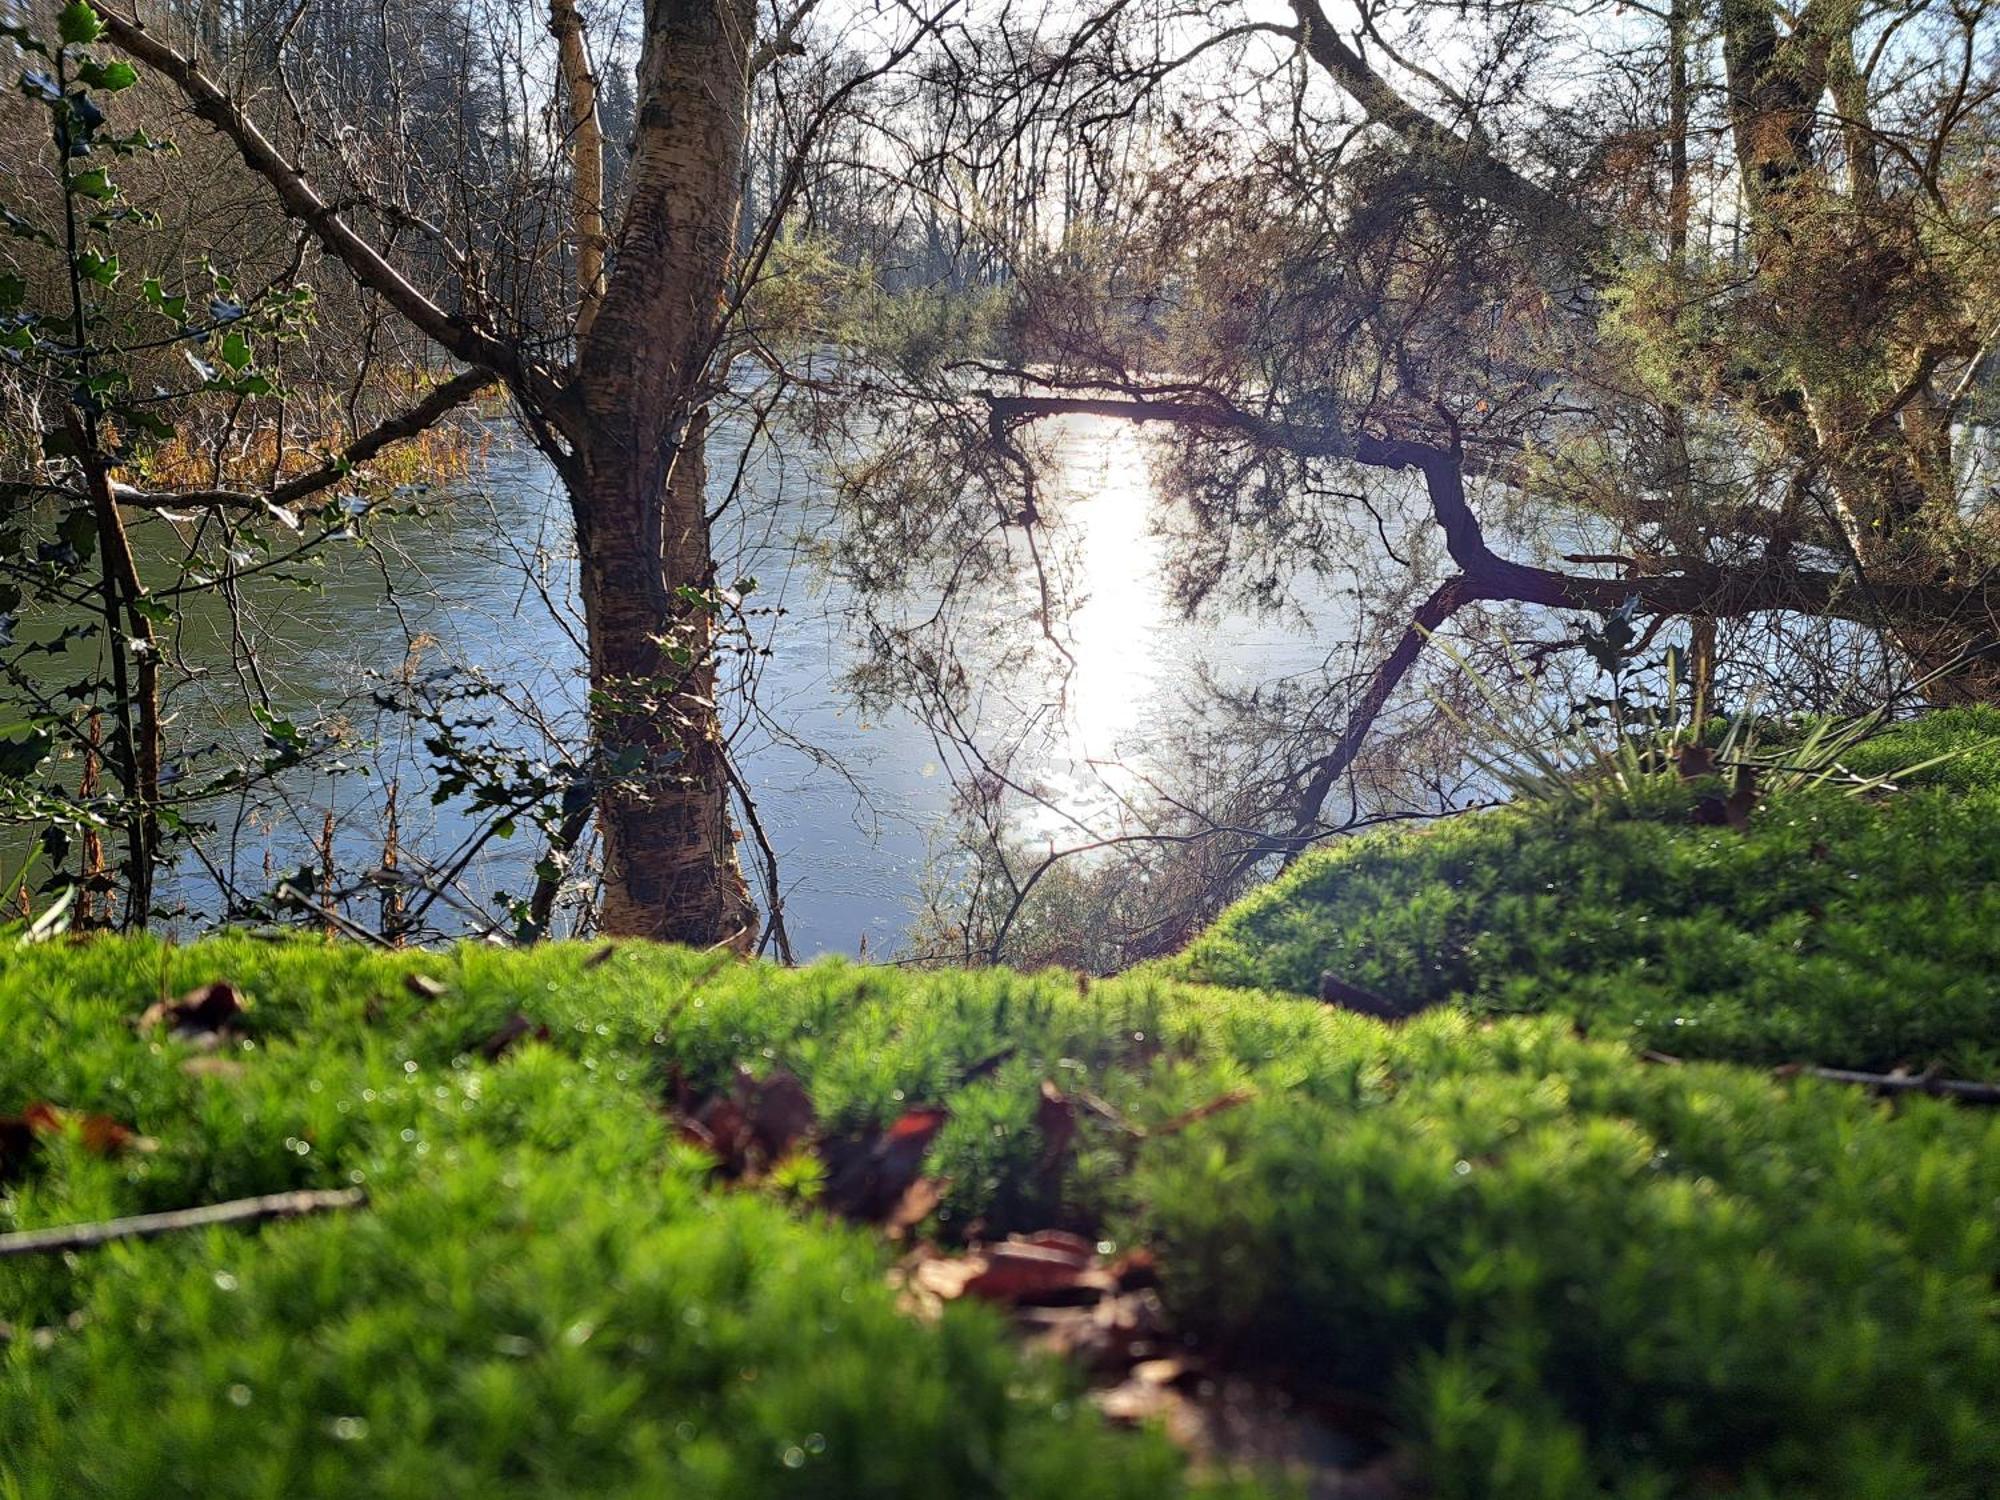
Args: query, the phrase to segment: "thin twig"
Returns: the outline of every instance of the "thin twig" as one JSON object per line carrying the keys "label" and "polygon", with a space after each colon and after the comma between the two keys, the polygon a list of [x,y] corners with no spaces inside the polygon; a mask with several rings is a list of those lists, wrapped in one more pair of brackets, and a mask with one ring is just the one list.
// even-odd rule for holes
{"label": "thin twig", "polygon": [[1780,1077],[1804,1077],[1871,1088],[1887,1093],[1922,1093],[1977,1104],[2000,1104],[2000,1084],[1939,1078],[1928,1073],[1918,1074],[1897,1073],[1881,1074],[1804,1065],[1790,1065],[1777,1070]]}
{"label": "thin twig", "polygon": [[360,1188],[279,1193],[171,1211],[0,1235],[0,1258],[93,1248],[120,1239],[153,1237],[162,1234],[219,1225],[243,1224],[365,1206],[368,1195]]}

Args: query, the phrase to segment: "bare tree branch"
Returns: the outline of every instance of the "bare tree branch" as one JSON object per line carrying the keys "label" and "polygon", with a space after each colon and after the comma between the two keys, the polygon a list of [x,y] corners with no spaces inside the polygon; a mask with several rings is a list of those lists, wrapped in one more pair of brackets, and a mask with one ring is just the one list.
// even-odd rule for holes
{"label": "bare tree branch", "polygon": [[114,1241],[224,1225],[234,1225],[363,1206],[368,1198],[361,1188],[279,1193],[180,1210],[139,1215],[105,1221],[17,1232],[0,1236],[0,1258],[94,1248]]}
{"label": "bare tree branch", "polygon": [[1520,215],[1525,224],[1546,231],[1572,232],[1583,228],[1594,241],[1597,231],[1583,214],[1478,144],[1445,127],[1408,101],[1339,36],[1318,0],[1291,0],[1302,43],[1310,57],[1361,107],[1371,121],[1395,133],[1406,145],[1464,173],[1470,186]]}
{"label": "bare tree branch", "polygon": [[190,490],[142,491],[121,484],[113,489],[120,505],[153,510],[183,507],[279,510],[339,482],[392,444],[415,437],[495,384],[498,377],[491,370],[473,369],[440,384],[415,405],[382,422],[347,446],[337,458],[264,492],[239,490]]}

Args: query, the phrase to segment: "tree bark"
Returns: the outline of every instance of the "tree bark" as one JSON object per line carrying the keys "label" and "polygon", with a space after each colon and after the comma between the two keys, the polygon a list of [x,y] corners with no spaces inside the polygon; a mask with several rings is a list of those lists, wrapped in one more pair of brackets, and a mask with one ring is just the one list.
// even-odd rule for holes
{"label": "tree bark", "polygon": [[590,642],[594,724],[606,773],[598,796],[607,885],[600,925],[607,934],[748,947],[757,927],[731,830],[713,659],[713,566],[706,509],[704,446],[711,372],[735,242],[748,114],[749,60],[755,13],[751,0],[654,1],[639,66],[639,111],[627,203],[600,312],[582,342],[564,426],[575,449],[570,478]]}
{"label": "tree bark", "polygon": [[608,935],[748,948],[756,936],[755,915],[736,855],[715,687],[712,614],[676,591],[706,589],[712,582],[705,500],[704,419],[698,412],[678,441],[673,470],[661,485],[608,444],[609,462],[594,461],[572,498],[578,525],[596,744],[601,765],[598,810],[606,879],[599,926]]}

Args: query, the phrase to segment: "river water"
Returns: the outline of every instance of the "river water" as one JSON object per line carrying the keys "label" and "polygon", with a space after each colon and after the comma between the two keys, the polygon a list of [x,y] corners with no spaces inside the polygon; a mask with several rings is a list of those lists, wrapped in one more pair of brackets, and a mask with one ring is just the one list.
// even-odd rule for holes
{"label": "river water", "polygon": [[[856,601],[817,548],[835,524],[828,493],[811,466],[769,447],[752,452],[738,499],[717,524],[722,576],[755,575],[752,621],[768,654],[756,657],[756,712],[735,711],[735,752],[780,862],[786,919],[796,953],[891,953],[912,916],[928,868],[951,857],[954,757],[907,708],[863,712],[844,682],[865,652]],[[1063,619],[1064,671],[1015,663],[976,685],[983,733],[1021,746],[1014,770],[1048,788],[1050,806],[1023,813],[1022,833],[1074,842],[1078,823],[1101,823],[1120,790],[1145,775],[1149,742],[1179,712],[1197,668],[1242,685],[1315,670],[1351,631],[1351,606],[1330,592],[1291,616],[1238,612],[1185,620],[1168,599],[1145,438],[1129,424],[1075,418],[1054,430],[1049,539],[1075,589],[1076,608]],[[497,441],[471,479],[385,530],[385,547],[333,549],[310,590],[257,582],[245,618],[275,710],[306,724],[336,705],[363,705],[383,679],[476,671],[562,730],[575,730],[582,682],[566,503],[552,473],[534,452]],[[278,797],[224,811],[223,827],[173,873],[163,894],[211,917],[219,904],[212,866],[236,867],[246,890],[311,859],[326,810],[337,813],[340,863],[359,870],[378,857],[387,784],[400,778],[401,841],[439,861],[476,826],[455,803],[430,806],[428,758],[407,733],[382,736],[357,713],[343,774],[293,772]],[[241,684],[229,669],[226,615],[198,606],[180,628],[182,657],[211,670],[174,694],[177,740],[240,737],[248,725]],[[460,876],[461,926],[477,925],[471,908],[497,890],[525,892],[541,849],[525,827],[515,839],[489,841]],[[1023,581],[979,595],[973,619],[998,644],[1039,629]],[[729,461],[712,462],[717,498],[736,475]]]}

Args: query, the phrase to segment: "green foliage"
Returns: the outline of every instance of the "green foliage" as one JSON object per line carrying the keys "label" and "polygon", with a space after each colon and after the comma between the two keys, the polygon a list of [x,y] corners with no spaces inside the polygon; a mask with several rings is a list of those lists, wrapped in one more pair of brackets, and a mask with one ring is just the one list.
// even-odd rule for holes
{"label": "green foliage", "polygon": [[1842,764],[1861,777],[1886,776],[1957,750],[1895,791],[1864,797],[1800,788],[1755,803],[1742,830],[1691,821],[1710,782],[1646,777],[1643,795],[1581,812],[1559,806],[1502,809],[1423,831],[1356,840],[1304,859],[1293,872],[1235,907],[1179,961],[1188,977],[1316,995],[1322,971],[1406,1001],[1455,1001],[1493,1012],[1557,1010],[1574,1016],[1593,1032],[1682,1056],[1879,1068],[1937,1063],[1962,1076],[2000,1074],[2000,845],[1992,835],[2000,810],[2000,713],[1967,710],[1919,721],[1843,751]]}
{"label": "green foliage", "polygon": [[[1023,1364],[990,1318],[969,1307],[922,1328],[896,1310],[879,1251],[856,1232],[798,1220],[772,1200],[704,1192],[692,1159],[669,1148],[635,1004],[600,1006],[573,951],[519,967],[470,952],[446,967],[463,995],[420,1017],[387,966],[355,963],[353,954],[226,944],[184,955],[144,944],[105,945],[59,957],[42,948],[10,967],[0,1008],[0,1101],[73,1098],[147,1121],[159,1150],[105,1159],[73,1140],[49,1142],[0,1204],[0,1226],[57,1221],[306,1185],[367,1184],[370,1209],[335,1219],[121,1246],[66,1267],[60,1257],[0,1262],[0,1316],[24,1330],[0,1357],[0,1492],[11,1496],[316,1495],[1090,1496],[1105,1499],[1176,1494],[1175,1465],[1163,1443],[1108,1434],[1054,1371]],[[128,1012],[153,980],[216,969],[256,979],[253,1035],[229,1051],[242,1076],[190,1075],[183,1046],[134,1035]],[[531,991],[537,1009],[570,1016],[556,1046],[525,1045],[495,1065],[462,1050],[498,1008]],[[651,1011],[685,982],[633,986]],[[402,996],[378,1026],[364,1017],[378,991]]]}
{"label": "green foliage", "polygon": [[1730,1494],[1976,1496],[2000,1443],[1987,1414],[2000,1393],[2000,1341],[1983,1306],[1997,1254],[1989,1207],[2000,1180],[1995,1123],[1927,1102],[1887,1128],[1866,1099],[1815,1086],[1784,1099],[1752,1073],[1714,1065],[1646,1069],[1618,1051],[1576,1041],[1558,1021],[1477,1029],[1459,1012],[1442,1011],[1407,1026],[1375,1057],[1338,1071],[1301,1060],[1299,1086],[1163,1145],[1142,1167],[1140,1233],[1171,1250],[1170,1298],[1179,1317],[1214,1339],[1309,1372],[1328,1387],[1392,1395],[1442,1494],[1474,1497],[1690,1494],[1700,1475]]}
{"label": "green foliage", "polygon": [[[1679,1495],[1717,1486],[1759,1496],[1977,1495],[2000,1455],[2000,1338],[1988,1305],[1999,1262],[2000,1116],[1712,1064],[1654,1067],[1551,1016],[1482,1022],[1448,1009],[1396,1029],[1307,1001],[1195,987],[1153,973],[1088,984],[1066,973],[900,973],[829,961],[798,971],[634,944],[599,962],[580,945],[399,954],[232,937],[180,949],[147,940],[11,947],[0,983],[0,1117],[40,1099],[121,1119],[158,1141],[157,1151],[98,1157],[76,1139],[48,1142],[0,1198],[0,1230],[295,1188],[365,1183],[374,1201],[361,1214],[0,1263],[0,1320],[52,1329],[0,1354],[0,1494],[170,1494],[1159,1495],[1177,1485],[1161,1448],[1104,1434],[1049,1373],[1019,1364],[989,1320],[960,1308],[934,1328],[895,1312],[875,1249],[813,1213],[811,1172],[786,1170],[762,1190],[703,1188],[699,1163],[670,1142],[659,1106],[679,1083],[702,1094],[743,1063],[797,1072],[830,1128],[887,1121],[915,1102],[952,1110],[929,1166],[953,1181],[934,1230],[947,1238],[976,1216],[990,1233],[1062,1223],[1157,1252],[1176,1323],[1223,1358],[1277,1366],[1294,1388],[1380,1406],[1441,1497]],[[251,997],[227,1070],[189,1070],[190,1049],[129,1024],[146,1004],[223,976]],[[1043,1082],[1105,1106],[1080,1113],[1072,1156],[1051,1173],[1034,1117]],[[490,1062],[480,1047],[517,1013],[551,1032]],[[1252,1101],[1176,1129],[1160,1126],[1239,1089]],[[1422,862],[1426,840],[1368,841]],[[404,985],[413,970],[445,983],[434,999]],[[1287,902],[1305,915],[1310,886],[1291,880]]]}

